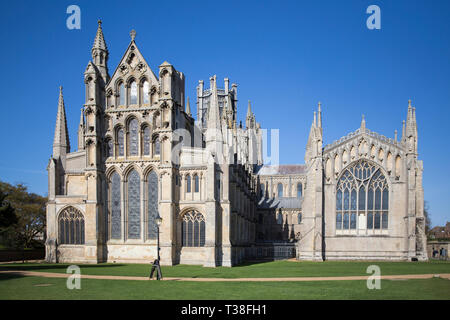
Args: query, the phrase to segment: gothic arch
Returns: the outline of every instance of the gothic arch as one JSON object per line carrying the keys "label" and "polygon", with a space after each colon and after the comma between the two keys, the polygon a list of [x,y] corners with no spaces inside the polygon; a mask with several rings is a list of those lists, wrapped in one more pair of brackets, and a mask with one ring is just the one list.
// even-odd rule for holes
{"label": "gothic arch", "polygon": [[71,205],[69,205],[62,208],[57,215],[58,244],[62,244],[77,245],[77,244],[81,245],[85,243],[85,219],[84,215],[80,209]]}

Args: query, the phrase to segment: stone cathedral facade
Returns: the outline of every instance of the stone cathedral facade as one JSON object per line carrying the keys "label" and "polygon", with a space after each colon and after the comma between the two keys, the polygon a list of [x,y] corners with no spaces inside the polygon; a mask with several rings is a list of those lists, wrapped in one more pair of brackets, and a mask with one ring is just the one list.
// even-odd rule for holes
{"label": "stone cathedral facade", "polygon": [[[263,130],[257,122],[249,101],[245,125],[237,119],[237,87],[226,78],[221,88],[215,76],[209,78],[209,86],[200,80],[197,89],[196,118],[185,94],[185,75],[168,62],[161,63],[158,70],[151,70],[135,41],[135,32],[131,31],[131,40],[117,68],[111,75],[108,68],[109,53],[100,22],[91,52],[92,56],[84,72],[85,100],[78,129],[78,144],[73,152],[70,146],[62,87],[60,91],[52,156],[48,164],[48,188],[46,260],[50,262],[125,262],[148,263],[157,257],[157,241],[159,229],[161,264],[200,264],[206,266],[232,266],[249,259],[280,258],[295,257],[300,260],[371,259],[396,260],[427,259],[423,209],[422,161],[418,160],[418,137],[415,109],[409,104],[400,140],[388,138],[366,129],[364,117],[360,128],[335,142],[323,147],[322,111],[320,103],[312,121],[303,165],[264,165],[263,160]],[[158,216],[163,219],[158,230],[155,220]]]}

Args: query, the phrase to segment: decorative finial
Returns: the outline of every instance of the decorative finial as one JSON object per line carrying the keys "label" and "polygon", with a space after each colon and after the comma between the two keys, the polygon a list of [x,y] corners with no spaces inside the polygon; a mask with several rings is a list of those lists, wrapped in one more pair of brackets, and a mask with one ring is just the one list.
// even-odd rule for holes
{"label": "decorative finial", "polygon": [[321,107],[321,103],[319,100],[318,104],[318,108],[320,112]]}
{"label": "decorative finial", "polygon": [[102,23],[102,22],[99,18],[98,23],[99,27],[101,27]]}
{"label": "decorative finial", "polygon": [[133,28],[133,30],[131,30],[130,35],[131,37],[131,39],[133,42],[136,36],[136,32]]}
{"label": "decorative finial", "polygon": [[59,89],[61,94],[62,94],[62,90],[63,88],[60,84]]}
{"label": "decorative finial", "polygon": [[408,102],[408,107],[411,107],[411,99],[409,99]]}

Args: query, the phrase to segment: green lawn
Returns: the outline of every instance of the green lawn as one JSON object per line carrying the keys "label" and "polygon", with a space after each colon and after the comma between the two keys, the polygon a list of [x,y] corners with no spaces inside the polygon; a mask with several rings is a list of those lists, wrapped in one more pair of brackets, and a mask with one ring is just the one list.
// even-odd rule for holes
{"label": "green lawn", "polygon": [[272,299],[314,299],[352,299],[356,300],[369,299],[450,299],[450,281],[436,278],[424,280],[407,280],[401,281],[381,280],[381,290],[368,290],[365,281],[282,282],[202,282],[152,281],[104,280],[81,279],[81,290],[70,290],[66,288],[66,279],[33,277],[22,277],[2,274],[0,278],[0,299],[41,299],[45,300],[58,299],[172,299],[180,300],[185,299],[218,299],[222,300],[233,299],[253,299],[257,300]]}
{"label": "green lawn", "polygon": [[[162,266],[163,276],[170,277],[201,277],[224,278],[257,277],[297,277],[320,276],[344,276],[367,275],[366,270],[369,265],[379,265],[382,275],[411,274],[425,274],[450,273],[450,261],[412,262],[375,262],[345,261],[307,262],[283,261],[275,261],[273,262],[246,264],[230,268],[225,267],[209,268],[198,266],[179,265],[175,266]],[[96,265],[80,265],[82,274],[101,275],[147,276],[150,269],[150,264],[98,264]],[[10,269],[36,271],[65,273],[68,264],[27,264],[18,263],[16,264],[0,264],[0,270]]]}

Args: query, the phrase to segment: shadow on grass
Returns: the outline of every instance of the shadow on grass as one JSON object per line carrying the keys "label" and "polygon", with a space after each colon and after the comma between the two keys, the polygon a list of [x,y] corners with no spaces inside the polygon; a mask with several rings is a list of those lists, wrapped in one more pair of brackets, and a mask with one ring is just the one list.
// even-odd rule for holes
{"label": "shadow on grass", "polygon": [[11,273],[2,273],[4,274],[0,274],[0,281],[10,280],[20,278],[21,278],[25,277],[19,274]]}

